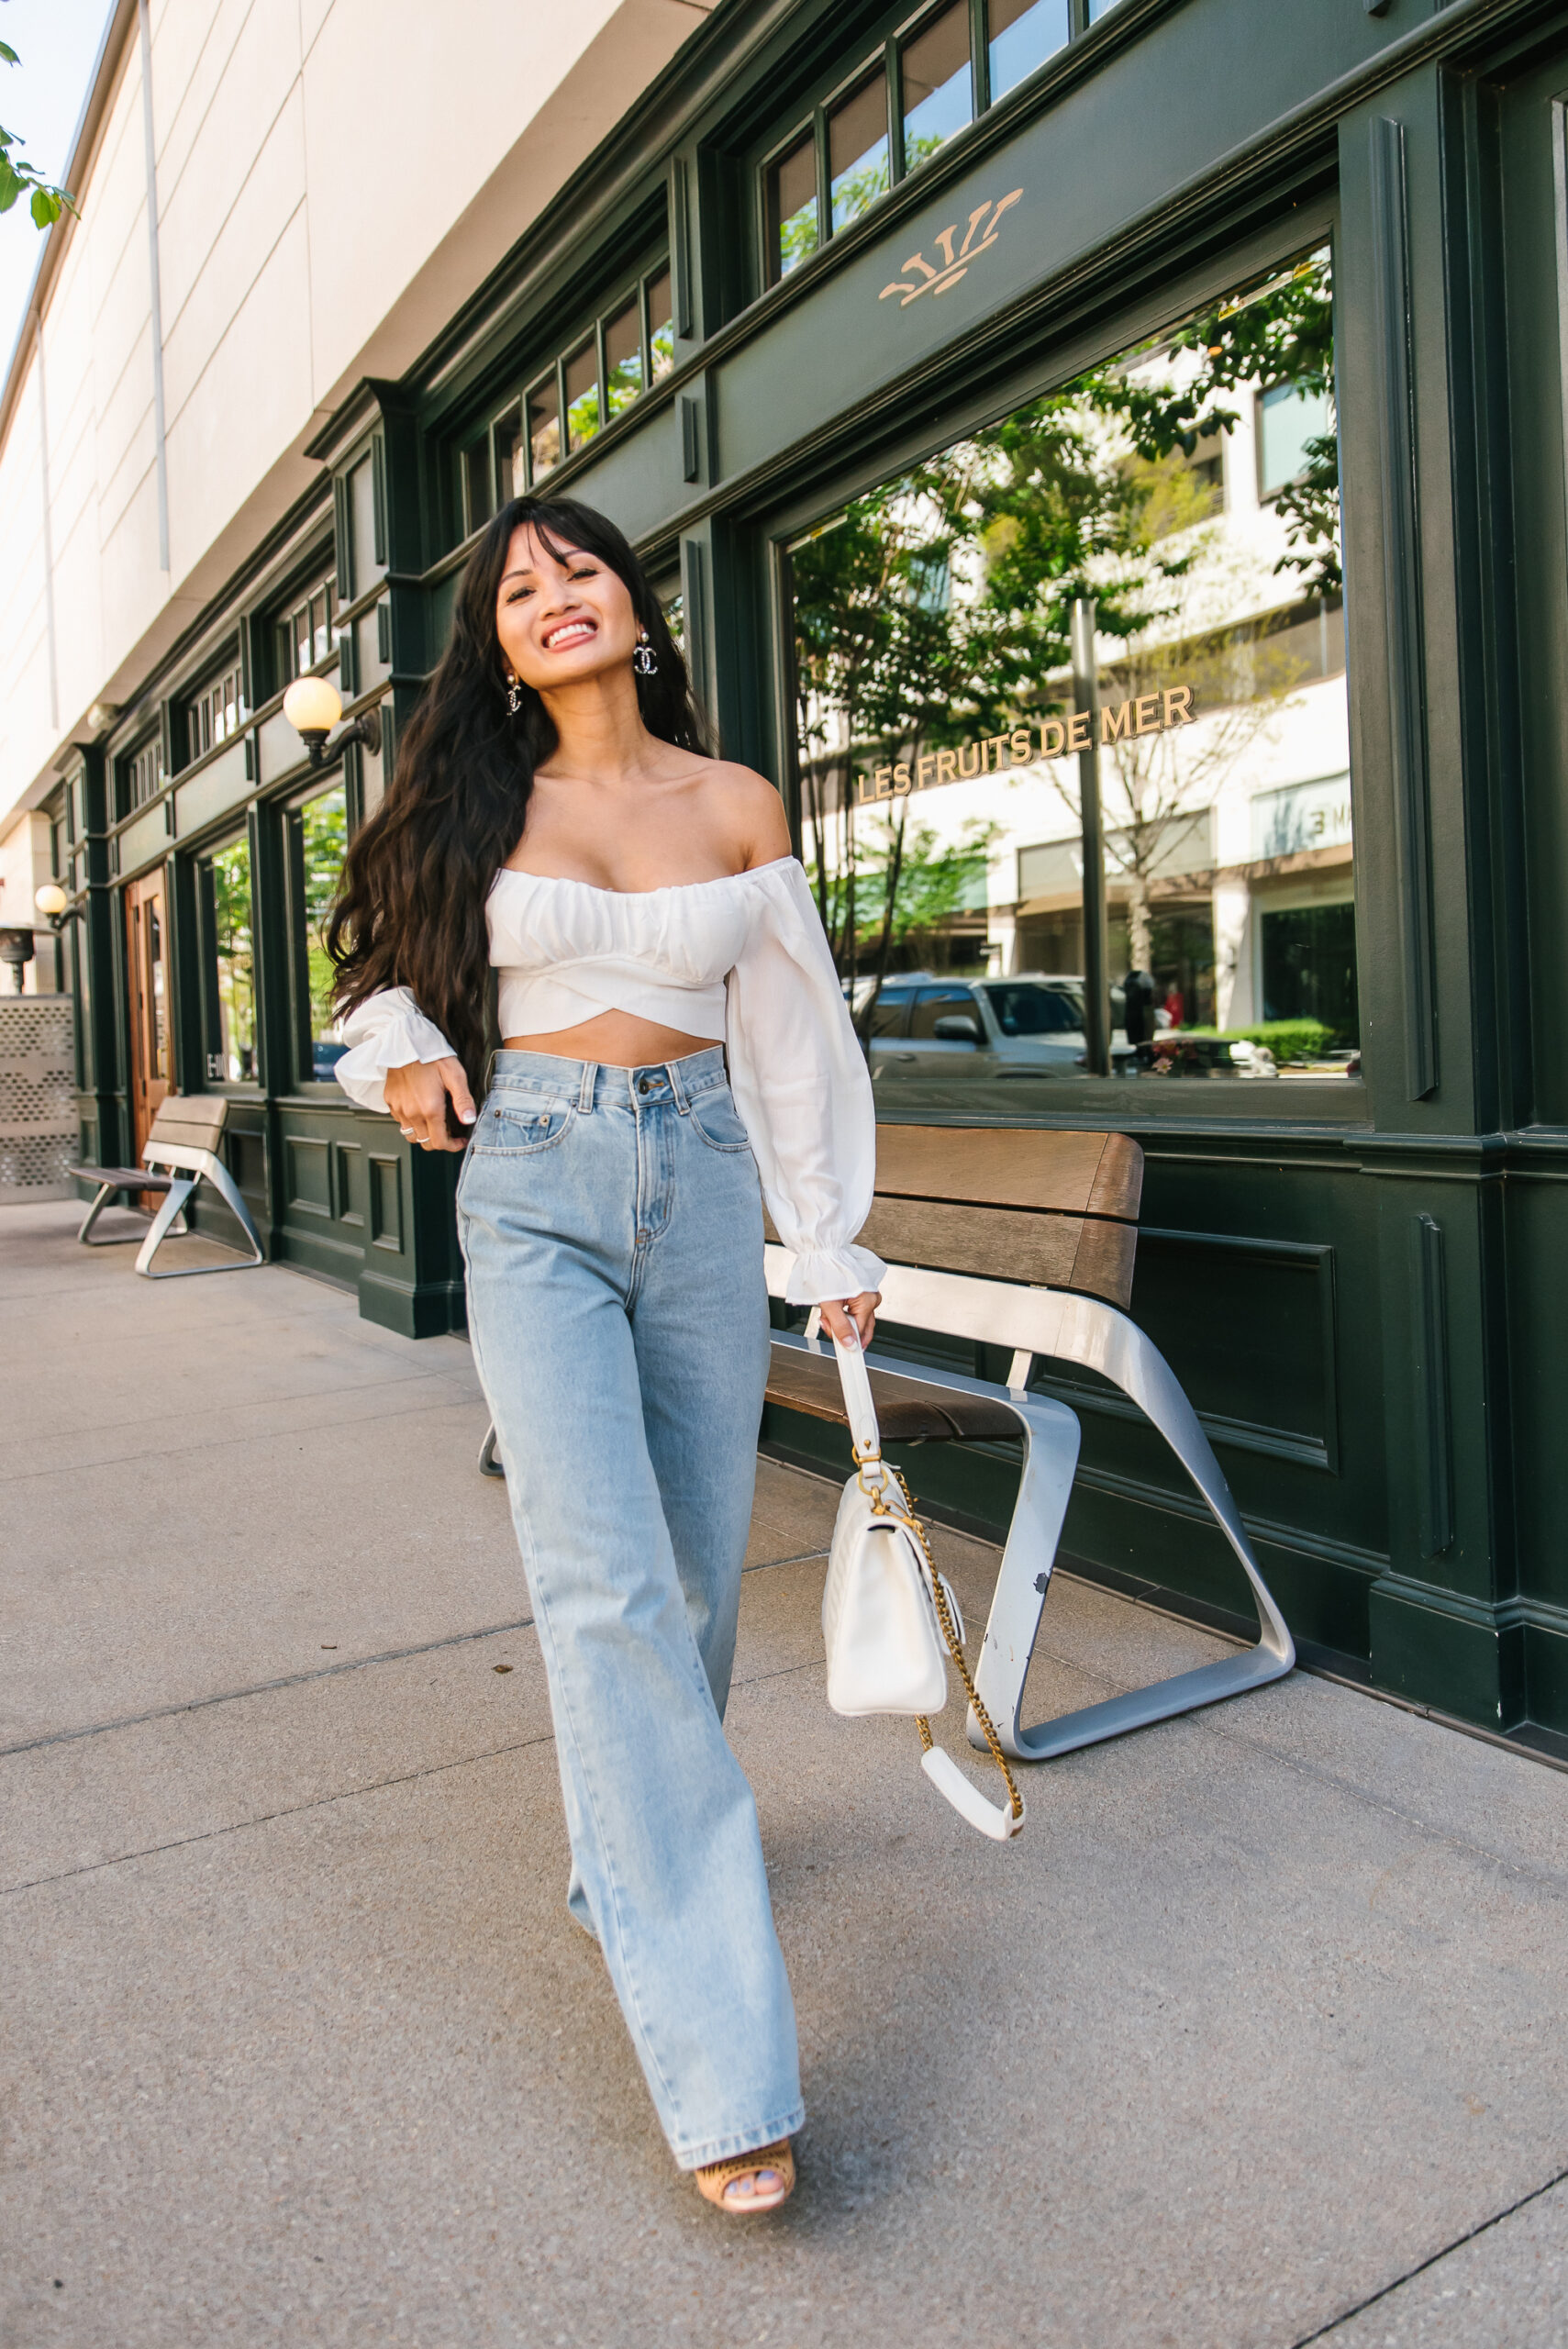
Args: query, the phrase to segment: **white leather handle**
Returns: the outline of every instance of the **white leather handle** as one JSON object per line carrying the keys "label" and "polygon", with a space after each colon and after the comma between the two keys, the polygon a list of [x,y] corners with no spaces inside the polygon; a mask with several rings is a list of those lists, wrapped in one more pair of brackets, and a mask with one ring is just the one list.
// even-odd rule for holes
{"label": "white leather handle", "polygon": [[835,1336],[833,1341],[856,1459],[862,1461],[880,1459],[881,1448],[880,1432],[864,1359],[858,1343],[849,1342]]}
{"label": "white leather handle", "polygon": [[995,1806],[986,1800],[965,1776],[950,1755],[940,1747],[933,1746],[922,1754],[921,1766],[929,1780],[967,1822],[993,1840],[1006,1841],[1018,1833],[1024,1823],[1024,1809],[1015,1819],[1009,1802]]}

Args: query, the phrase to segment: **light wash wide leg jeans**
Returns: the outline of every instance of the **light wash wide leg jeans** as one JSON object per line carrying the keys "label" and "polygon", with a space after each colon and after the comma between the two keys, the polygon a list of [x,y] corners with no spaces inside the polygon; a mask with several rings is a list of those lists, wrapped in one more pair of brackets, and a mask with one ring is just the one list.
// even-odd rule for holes
{"label": "light wash wide leg jeans", "polygon": [[671,1063],[632,1070],[501,1052],[459,1186],[474,1357],[495,1421],[546,1666],[573,1867],[570,1903],[598,1940],[667,2139],[684,2169],[750,2150],[798,2129],[803,2120],[793,2003],[771,1910],[754,1799],[720,1726],[729,1684],[769,1346],[760,1186],[717,1047]]}

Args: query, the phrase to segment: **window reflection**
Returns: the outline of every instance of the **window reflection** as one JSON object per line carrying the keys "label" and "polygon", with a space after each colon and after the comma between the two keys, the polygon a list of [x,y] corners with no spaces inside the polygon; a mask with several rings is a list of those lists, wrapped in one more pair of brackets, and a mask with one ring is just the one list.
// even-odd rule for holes
{"label": "window reflection", "polygon": [[347,845],[347,800],[342,781],[308,801],[295,816],[306,1022],[310,1049],[309,1076],[327,1079],[345,1048],[336,1034],[332,996],[334,972],[324,941]]}
{"label": "window reflection", "polygon": [[207,1045],[206,1066],[208,1081],[254,1082],[257,1074],[250,853],[248,838],[243,835],[202,860],[199,868],[205,943]]}
{"label": "window reflection", "polygon": [[554,372],[528,393],[527,402],[527,421],[532,478],[537,481],[559,462],[562,455],[559,395]]}
{"label": "window reflection", "polygon": [[592,337],[566,360],[564,371],[568,449],[574,451],[598,432],[601,419],[600,411],[596,340]]}
{"label": "window reflection", "polygon": [[642,390],[642,336],[639,303],[634,298],[618,315],[606,322],[605,332],[606,358],[606,402],[607,417],[614,417],[629,406]]}
{"label": "window reflection", "polygon": [[771,273],[774,281],[785,276],[817,249],[819,239],[817,186],[816,139],[814,131],[808,128],[767,173],[768,232]]}
{"label": "window reflection", "polygon": [[515,405],[494,426],[492,434],[495,455],[495,475],[497,497],[503,503],[523,493],[525,486],[522,447],[521,408]]}
{"label": "window reflection", "polygon": [[957,0],[902,50],[904,168],[912,172],[971,120],[973,111],[968,0]]}
{"label": "window reflection", "polygon": [[994,101],[1006,94],[1067,42],[1071,30],[1068,0],[989,0],[987,21],[991,95]]}
{"label": "window reflection", "polygon": [[656,381],[670,371],[673,364],[674,344],[672,273],[666,269],[648,282],[647,295],[651,366],[651,379]]}
{"label": "window reflection", "polygon": [[890,186],[885,74],[880,65],[873,75],[832,111],[828,123],[830,217],[835,233],[865,212]]}
{"label": "window reflection", "polygon": [[1105,839],[1113,1071],[1119,1079],[1321,1080],[1359,1071],[1352,829],[1333,389],[1331,262],[1325,248],[1262,279],[873,490],[794,546],[797,741],[807,868],[887,1113],[1019,1114],[1033,1085],[1085,1075],[1080,758],[1090,720],[1075,709],[1069,648],[1072,601],[1087,592],[1097,604],[1097,754]]}

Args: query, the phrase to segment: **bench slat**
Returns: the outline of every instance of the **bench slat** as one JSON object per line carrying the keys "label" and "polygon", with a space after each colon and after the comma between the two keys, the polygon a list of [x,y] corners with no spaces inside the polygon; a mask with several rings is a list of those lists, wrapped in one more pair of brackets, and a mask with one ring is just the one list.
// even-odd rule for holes
{"label": "bench slat", "polygon": [[146,1168],[102,1167],[92,1165],[71,1165],[65,1170],[68,1176],[99,1184],[113,1183],[117,1188],[149,1191],[166,1191],[172,1187],[172,1178],[167,1174],[153,1172]]}
{"label": "bench slat", "polygon": [[226,1123],[229,1104],[227,1097],[200,1095],[189,1096],[169,1095],[157,1111],[148,1137],[150,1144],[176,1143],[183,1148],[217,1150]]}
{"label": "bench slat", "polygon": [[[869,1375],[881,1432],[886,1440],[902,1442],[1018,1437],[1018,1423],[1015,1414],[984,1396],[971,1397],[922,1386],[918,1381],[872,1369]],[[833,1357],[777,1346],[773,1349],[766,1394],[768,1402],[842,1425],[849,1425],[837,1364]]]}
{"label": "bench slat", "polygon": [[878,1194],[1069,1214],[1102,1216],[1135,1222],[1140,1209],[1143,1163],[1141,1147],[1128,1136],[1044,1129],[938,1127],[879,1123],[876,1134]]}
{"label": "bench slat", "polygon": [[879,1192],[859,1240],[888,1261],[1081,1292],[1126,1309],[1130,1299],[1137,1237],[1136,1225],[1057,1213],[1030,1212],[911,1197],[885,1197]]}

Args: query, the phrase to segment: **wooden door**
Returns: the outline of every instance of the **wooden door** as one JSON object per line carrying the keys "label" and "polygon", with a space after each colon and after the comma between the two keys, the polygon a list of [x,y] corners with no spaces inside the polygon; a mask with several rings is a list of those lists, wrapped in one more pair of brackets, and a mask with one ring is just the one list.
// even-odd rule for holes
{"label": "wooden door", "polygon": [[133,1156],[138,1162],[158,1109],[170,1090],[170,1068],[164,874],[161,871],[129,885],[126,891],[129,982]]}

